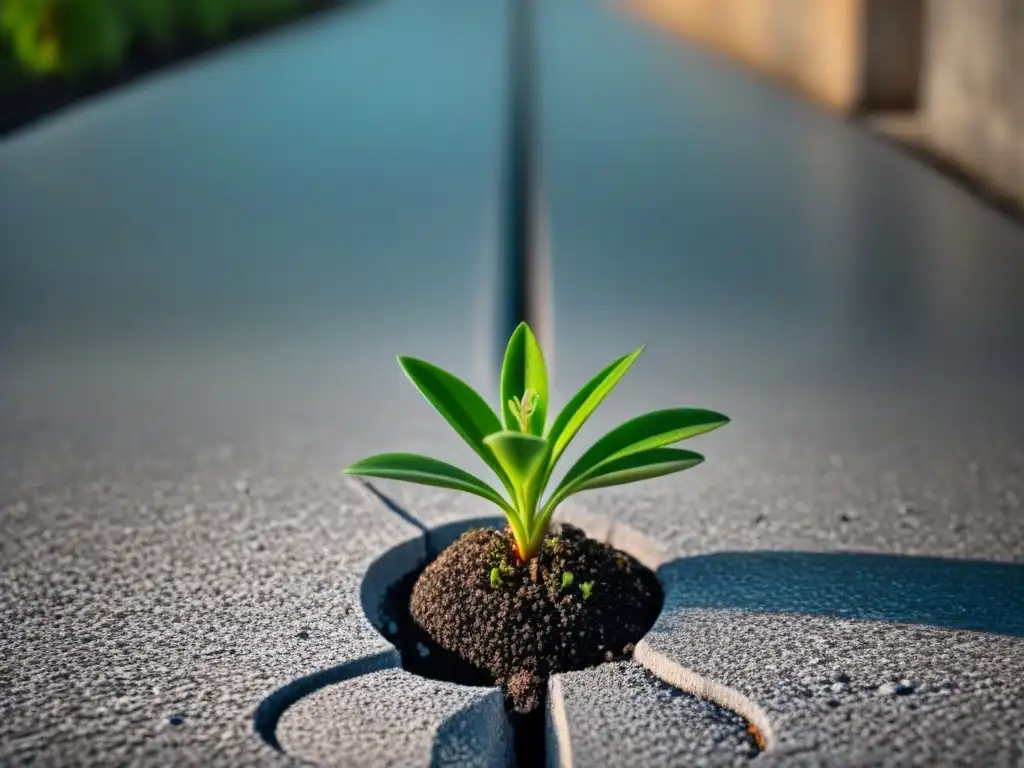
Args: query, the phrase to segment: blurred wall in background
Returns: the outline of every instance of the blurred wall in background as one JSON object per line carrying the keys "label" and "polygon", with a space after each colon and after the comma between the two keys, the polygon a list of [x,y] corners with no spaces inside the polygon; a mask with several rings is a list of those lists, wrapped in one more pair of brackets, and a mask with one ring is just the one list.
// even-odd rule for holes
{"label": "blurred wall in background", "polygon": [[626,0],[633,9],[662,25],[712,47],[849,115],[897,111],[913,116],[913,142],[954,163],[983,184],[1024,204],[1024,0],[716,0]]}
{"label": "blurred wall in background", "polygon": [[927,133],[939,150],[964,163],[1004,191],[1024,202],[1024,0],[929,0],[926,28],[927,42],[922,93],[923,116]]}
{"label": "blurred wall in background", "polygon": [[902,108],[915,105],[921,60],[922,0],[705,0],[635,0],[636,9],[686,35],[708,44],[845,112],[869,108]]}

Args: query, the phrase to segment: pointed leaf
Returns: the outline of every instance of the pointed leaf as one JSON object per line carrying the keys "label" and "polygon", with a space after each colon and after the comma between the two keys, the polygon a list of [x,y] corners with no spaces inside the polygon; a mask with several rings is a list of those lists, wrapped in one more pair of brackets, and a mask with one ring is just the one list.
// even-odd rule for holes
{"label": "pointed leaf", "polygon": [[704,461],[704,457],[694,452],[675,448],[657,448],[627,455],[601,463],[579,478],[564,493],[563,498],[582,491],[634,482],[669,474],[691,468]]}
{"label": "pointed leaf", "polygon": [[347,474],[392,479],[457,490],[471,493],[495,503],[507,512],[511,511],[508,503],[493,489],[485,483],[469,473],[456,467],[436,459],[414,454],[402,453],[388,453],[376,455],[356,462],[342,470]]}
{"label": "pointed leaf", "polygon": [[[517,405],[528,388],[538,395],[536,408],[529,418],[529,433],[539,436],[543,434],[547,409],[548,387],[546,365],[539,345],[534,335],[526,323],[521,323],[512,334],[507,347],[502,368],[500,390],[501,402],[507,402],[514,399]],[[520,428],[517,420],[510,408],[503,411],[503,420],[507,430],[519,432]]]}
{"label": "pointed leaf", "polygon": [[648,413],[624,423],[601,438],[576,462],[563,479],[558,490],[568,487],[585,474],[603,462],[675,443],[712,430],[729,423],[728,417],[716,412],[701,409],[675,408]]}
{"label": "pointed leaf", "polygon": [[548,447],[547,441],[542,438],[517,432],[505,431],[488,436],[484,441],[513,483],[519,491],[523,492],[542,466]]}
{"label": "pointed leaf", "polygon": [[616,360],[595,376],[582,388],[576,394],[562,410],[553,424],[547,437],[552,446],[551,455],[548,461],[548,471],[549,475],[559,457],[588,418],[624,375],[644,350],[642,346],[636,350]]}
{"label": "pointed leaf", "polygon": [[485,437],[502,429],[501,422],[479,394],[457,377],[432,364],[410,357],[399,357],[399,362],[408,377],[430,403],[448,422],[455,430],[492,469],[511,492],[507,477],[493,455],[483,443]]}

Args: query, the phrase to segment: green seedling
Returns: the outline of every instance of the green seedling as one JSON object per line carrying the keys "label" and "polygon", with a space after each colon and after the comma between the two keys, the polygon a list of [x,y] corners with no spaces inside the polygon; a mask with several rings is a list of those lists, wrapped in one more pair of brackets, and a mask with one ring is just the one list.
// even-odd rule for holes
{"label": "green seedling", "polygon": [[593,590],[593,582],[582,582],[580,585],[580,590],[583,600],[587,600],[591,597]]}
{"label": "green seedling", "polygon": [[354,463],[344,470],[347,474],[400,480],[464,491],[489,500],[505,512],[515,540],[516,557],[524,563],[539,553],[555,509],[568,497],[587,490],[628,483],[685,470],[702,462],[704,457],[691,451],[665,447],[725,425],[729,418],[713,411],[690,408],[674,408],[652,412],[632,419],[603,436],[573,464],[555,488],[542,500],[558,460],[585,422],[643,352],[643,346],[613,362],[581,388],[548,426],[548,386],[546,366],[539,344],[525,322],[512,333],[503,362],[500,387],[501,418],[472,388],[455,376],[427,362],[409,357],[397,358],[408,378],[495,474],[506,491],[507,497],[470,473],[436,459],[409,453],[382,453]]}
{"label": "green seedling", "polygon": [[490,572],[490,584],[492,588],[497,589],[501,587],[504,583],[501,577],[500,567],[493,567]]}
{"label": "green seedling", "polygon": [[574,581],[574,574],[568,571],[562,572],[561,581],[561,588],[563,591],[572,585]]}

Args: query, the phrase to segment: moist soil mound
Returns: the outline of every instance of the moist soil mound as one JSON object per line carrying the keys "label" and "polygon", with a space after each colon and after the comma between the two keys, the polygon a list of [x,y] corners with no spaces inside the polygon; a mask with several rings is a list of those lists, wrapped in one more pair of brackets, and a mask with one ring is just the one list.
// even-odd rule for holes
{"label": "moist soil mound", "polygon": [[548,677],[553,673],[578,669],[626,657],[654,623],[662,603],[661,589],[654,574],[631,556],[607,544],[586,537],[582,530],[570,525],[555,526],[537,556],[526,562],[516,560],[511,530],[468,530],[425,568],[413,587],[410,604],[411,619],[436,645],[479,670],[503,688],[511,708],[523,715],[537,710],[543,700]]}

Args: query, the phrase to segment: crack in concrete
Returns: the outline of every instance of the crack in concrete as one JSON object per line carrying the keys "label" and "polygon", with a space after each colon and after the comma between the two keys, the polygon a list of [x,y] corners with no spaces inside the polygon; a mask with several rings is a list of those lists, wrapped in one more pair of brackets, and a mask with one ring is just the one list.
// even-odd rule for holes
{"label": "crack in concrete", "polygon": [[265,742],[279,752],[283,752],[276,735],[277,726],[284,712],[298,700],[326,686],[382,670],[400,666],[400,658],[397,650],[393,646],[390,650],[354,660],[298,678],[276,690],[262,701],[255,711],[253,718],[255,731]]}

